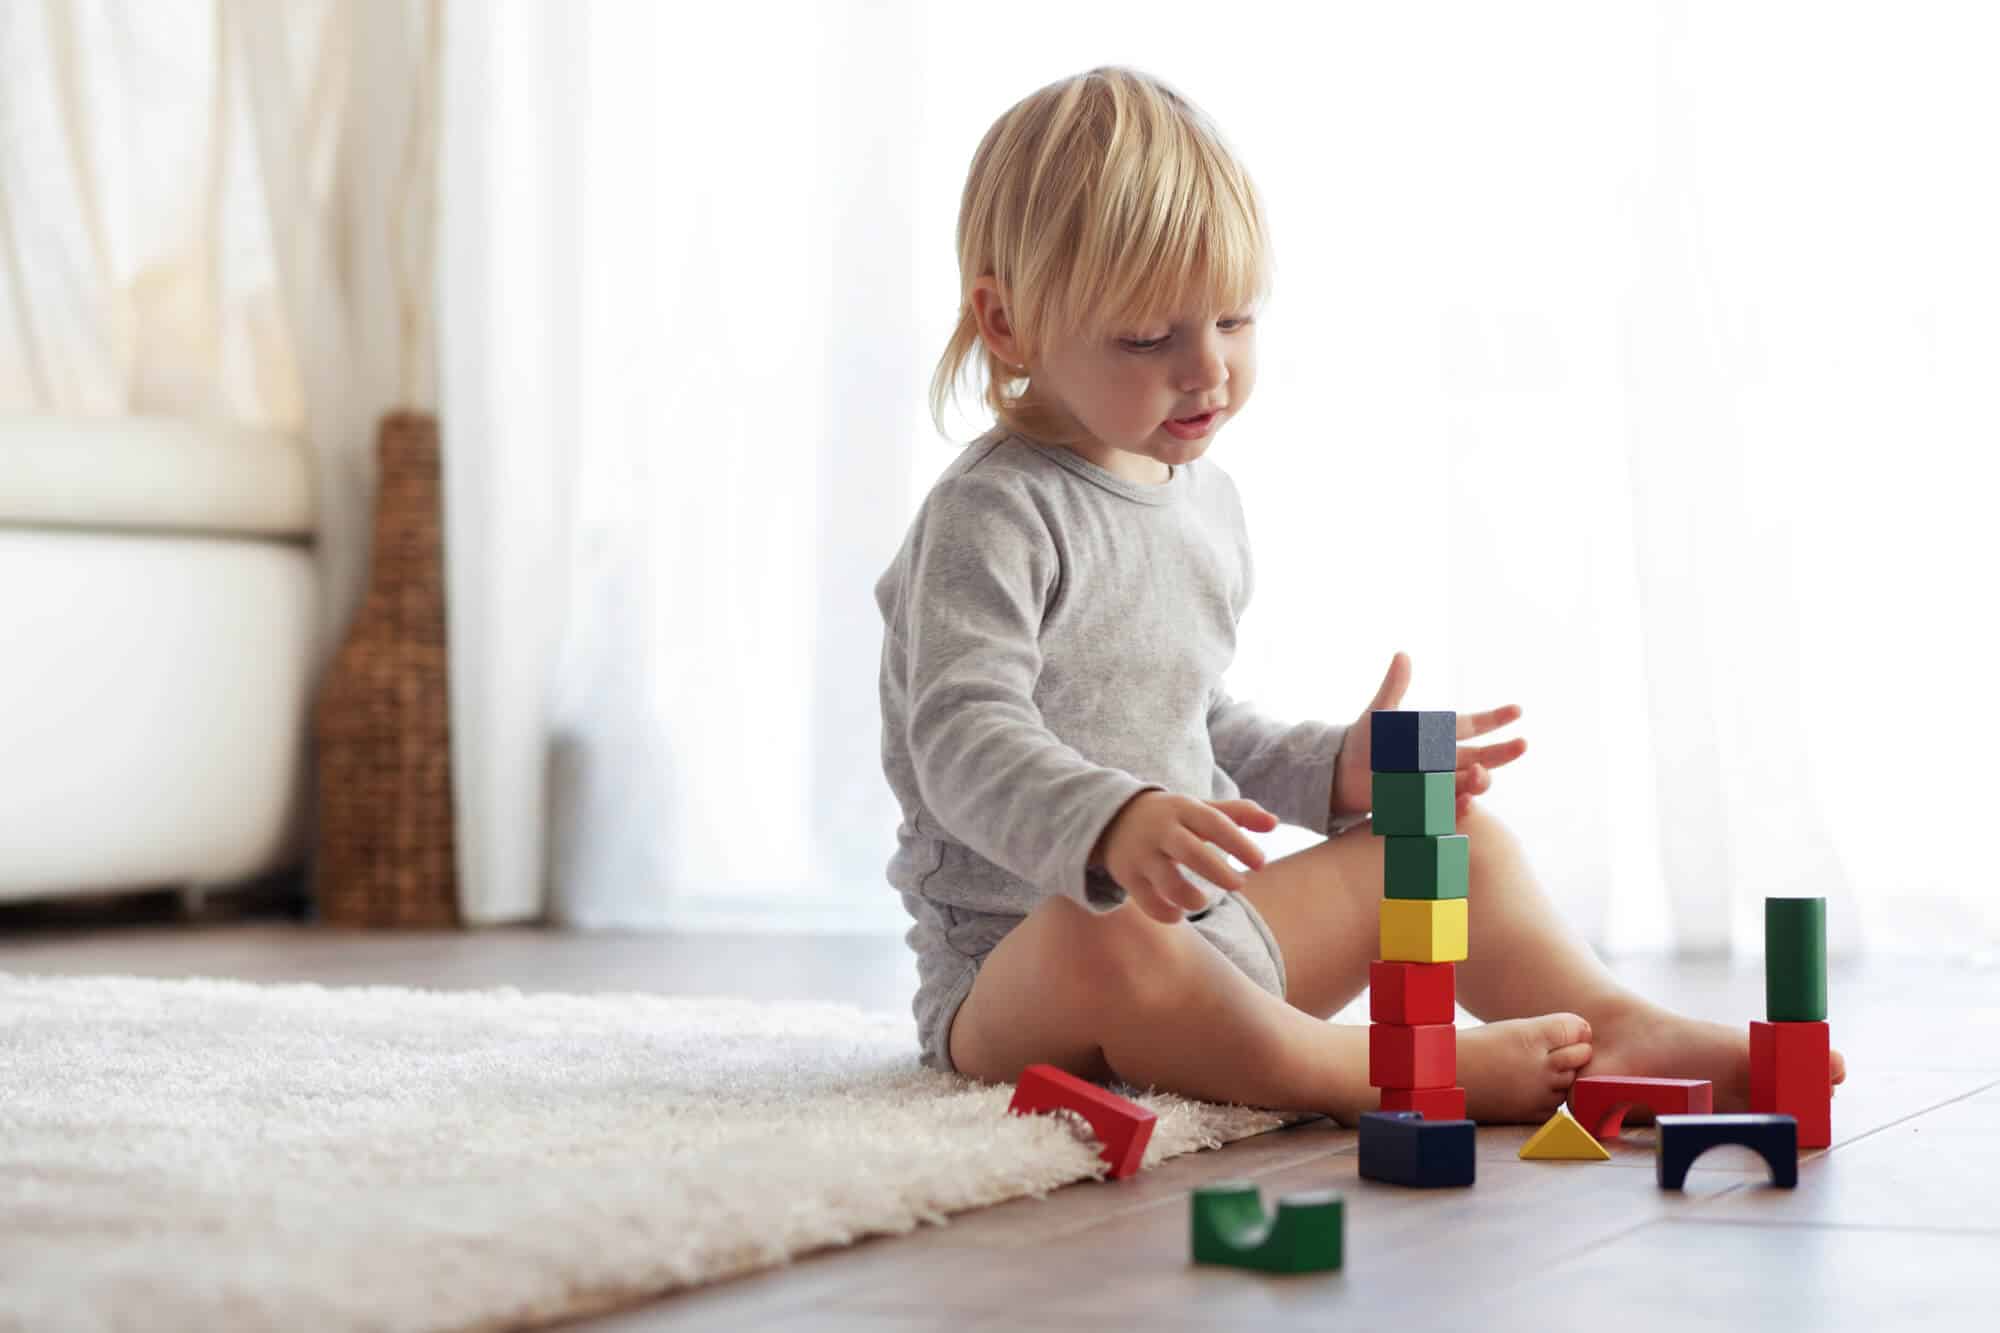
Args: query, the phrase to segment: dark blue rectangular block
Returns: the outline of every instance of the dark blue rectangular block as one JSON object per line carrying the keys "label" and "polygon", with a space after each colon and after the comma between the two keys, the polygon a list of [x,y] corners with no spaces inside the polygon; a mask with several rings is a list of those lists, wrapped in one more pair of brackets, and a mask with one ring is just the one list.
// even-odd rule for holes
{"label": "dark blue rectangular block", "polygon": [[1450,772],[1456,769],[1456,713],[1451,711],[1376,710],[1371,712],[1371,767],[1375,772]]}
{"label": "dark blue rectangular block", "polygon": [[1363,1178],[1414,1187],[1460,1187],[1473,1185],[1475,1177],[1475,1124],[1472,1120],[1426,1121],[1418,1111],[1373,1111],[1360,1115],[1359,1173]]}

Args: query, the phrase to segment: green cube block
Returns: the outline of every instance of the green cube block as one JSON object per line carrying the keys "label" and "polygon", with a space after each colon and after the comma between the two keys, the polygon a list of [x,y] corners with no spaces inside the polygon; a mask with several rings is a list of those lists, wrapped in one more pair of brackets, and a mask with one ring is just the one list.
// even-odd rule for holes
{"label": "green cube block", "polygon": [[1773,1022],[1817,1022],[1827,1020],[1825,901],[1823,897],[1766,897],[1765,921],[1767,1020]]}
{"label": "green cube block", "polygon": [[1448,772],[1377,772],[1372,775],[1373,833],[1385,836],[1440,836],[1455,832],[1456,773]]}
{"label": "green cube block", "polygon": [[1460,833],[1438,836],[1388,836],[1385,841],[1384,892],[1388,898],[1432,900],[1467,898],[1469,882],[1469,837]]}
{"label": "green cube block", "polygon": [[1256,1183],[1239,1179],[1196,1188],[1191,1197],[1191,1245],[1193,1262],[1285,1273],[1330,1271],[1342,1268],[1344,1244],[1344,1198],[1335,1190],[1297,1192],[1280,1197],[1275,1218],[1267,1218]]}

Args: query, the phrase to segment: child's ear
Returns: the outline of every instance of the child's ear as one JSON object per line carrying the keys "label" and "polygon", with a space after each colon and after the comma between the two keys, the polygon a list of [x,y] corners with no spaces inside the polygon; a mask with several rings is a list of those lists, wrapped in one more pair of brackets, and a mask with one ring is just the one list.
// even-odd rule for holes
{"label": "child's ear", "polygon": [[989,275],[976,280],[970,295],[976,323],[983,341],[990,352],[1011,367],[1022,361],[1006,310],[1004,293],[995,278]]}

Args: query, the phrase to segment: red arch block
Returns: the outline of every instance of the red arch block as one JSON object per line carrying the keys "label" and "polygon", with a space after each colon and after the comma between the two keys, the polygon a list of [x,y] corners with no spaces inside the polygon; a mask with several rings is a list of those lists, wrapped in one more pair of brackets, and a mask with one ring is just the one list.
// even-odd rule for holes
{"label": "red arch block", "polygon": [[1120,1180],[1137,1172],[1156,1123],[1156,1113],[1052,1065],[1040,1064],[1027,1067],[1020,1077],[1008,1109],[1010,1114],[1030,1114],[1064,1109],[1080,1115],[1089,1123],[1100,1144],[1100,1154],[1110,1166],[1109,1178]]}
{"label": "red arch block", "polygon": [[1709,1080],[1613,1076],[1588,1076],[1575,1079],[1568,1099],[1573,1116],[1598,1139],[1617,1136],[1621,1131],[1624,1114],[1634,1106],[1644,1106],[1654,1114],[1703,1115],[1712,1113],[1713,1089]]}

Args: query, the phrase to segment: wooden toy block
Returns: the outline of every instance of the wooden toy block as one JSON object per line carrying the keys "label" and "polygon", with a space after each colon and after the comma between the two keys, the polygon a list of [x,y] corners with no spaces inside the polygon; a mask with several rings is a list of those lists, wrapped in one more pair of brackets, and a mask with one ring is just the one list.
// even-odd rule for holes
{"label": "wooden toy block", "polygon": [[1518,1154],[1519,1160],[1556,1161],[1609,1161],[1610,1154],[1589,1132],[1563,1109],[1559,1108],[1554,1115],[1524,1143]]}
{"label": "wooden toy block", "polygon": [[1450,1023],[1423,1025],[1372,1024],[1369,1034],[1370,1084],[1377,1087],[1409,1089],[1451,1087],[1455,1081],[1456,1027]]}
{"label": "wooden toy block", "polygon": [[1456,772],[1377,772],[1372,775],[1372,833],[1384,836],[1442,836],[1455,832],[1456,794]]}
{"label": "wooden toy block", "polygon": [[1464,1087],[1455,1086],[1446,1088],[1395,1089],[1383,1088],[1380,1095],[1380,1111],[1411,1111],[1421,1114],[1427,1121],[1445,1121],[1466,1119],[1466,1096]]}
{"label": "wooden toy block", "polygon": [[1101,1157],[1109,1164],[1108,1178],[1117,1179],[1132,1176],[1139,1168],[1156,1122],[1156,1113],[1049,1064],[1027,1066],[1021,1075],[1007,1111],[1011,1114],[1032,1114],[1063,1109],[1078,1114],[1088,1123],[1099,1141]]}
{"label": "wooden toy block", "polygon": [[1797,1187],[1797,1125],[1792,1116],[1768,1114],[1716,1114],[1708,1115],[1668,1115],[1657,1117],[1656,1170],[1659,1187],[1674,1190],[1683,1188],[1689,1168],[1702,1153],[1715,1146],[1733,1143],[1757,1150],[1771,1169],[1773,1185],[1785,1188]]}
{"label": "wooden toy block", "polygon": [[1378,772],[1452,772],[1457,767],[1456,714],[1451,711],[1376,710],[1371,712],[1371,768]]}
{"label": "wooden toy block", "polygon": [[1191,1249],[1193,1262],[1285,1273],[1334,1271],[1342,1268],[1344,1243],[1344,1195],[1332,1190],[1298,1192],[1280,1197],[1275,1216],[1267,1218],[1256,1183],[1238,1180],[1197,1187],[1191,1195]]}
{"label": "wooden toy block", "polygon": [[1656,1117],[1662,1114],[1707,1114],[1713,1110],[1713,1088],[1710,1080],[1613,1076],[1583,1076],[1573,1082],[1568,1102],[1575,1119],[1599,1140],[1620,1135],[1625,1114],[1635,1106],[1645,1108]]}
{"label": "wooden toy block", "polygon": [[1413,1111],[1363,1112],[1359,1118],[1359,1173],[1363,1178],[1419,1188],[1471,1186],[1475,1179],[1475,1126],[1471,1120],[1432,1121]]}
{"label": "wooden toy block", "polygon": [[1766,897],[1765,920],[1767,1020],[1774,1022],[1810,1022],[1827,1020],[1825,898]]}
{"label": "wooden toy block", "polygon": [[1455,1018],[1455,964],[1377,961],[1370,964],[1370,1017],[1372,1022],[1409,1025],[1452,1023]]}
{"label": "wooden toy block", "polygon": [[1822,1148],[1831,1146],[1831,1104],[1830,1029],[1826,1022],[1754,1022],[1750,1023],[1751,1078],[1749,1103],[1751,1112],[1790,1115],[1797,1122],[1797,1147]]}
{"label": "wooden toy block", "polygon": [[1416,900],[1458,899],[1467,897],[1469,882],[1469,835],[1449,834],[1440,836],[1385,836],[1384,891],[1389,898]]}
{"label": "wooden toy block", "polygon": [[1469,911],[1467,899],[1411,900],[1381,899],[1379,951],[1383,962],[1443,963],[1461,961],[1468,956]]}

